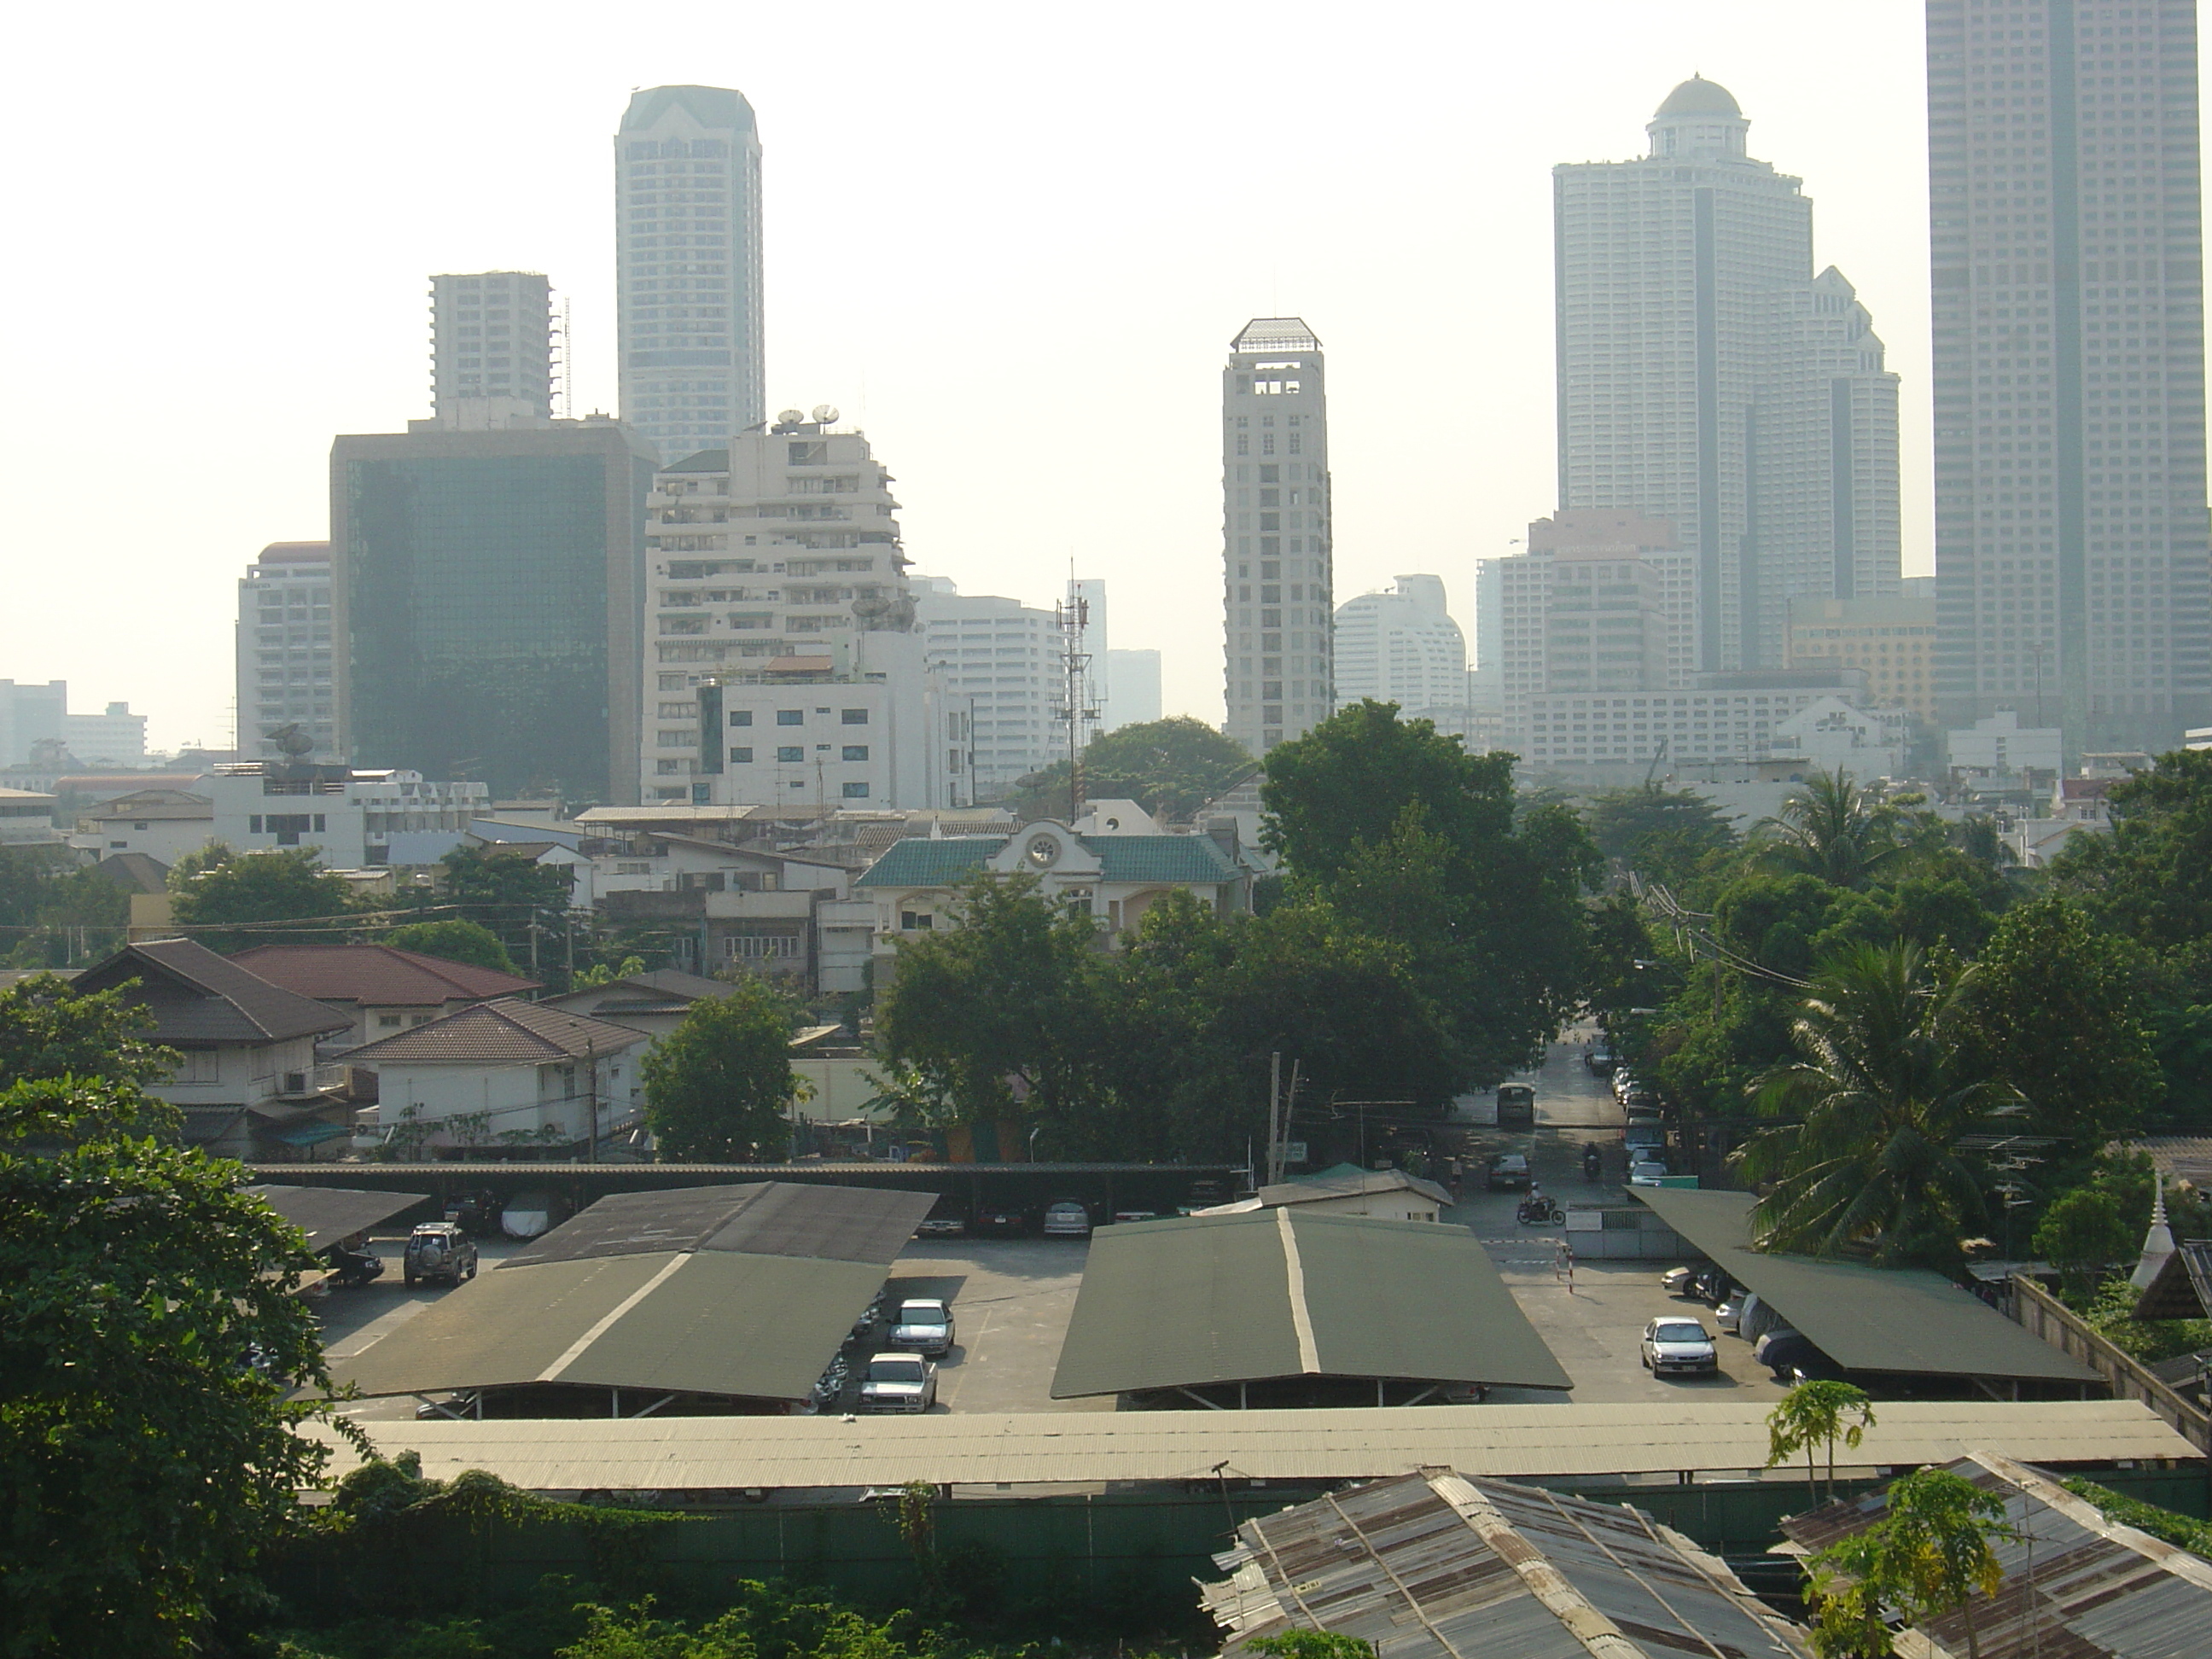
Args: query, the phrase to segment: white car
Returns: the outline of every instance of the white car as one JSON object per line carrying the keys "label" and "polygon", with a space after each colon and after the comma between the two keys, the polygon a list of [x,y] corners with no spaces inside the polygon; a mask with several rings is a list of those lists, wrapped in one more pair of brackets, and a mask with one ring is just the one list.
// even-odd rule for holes
{"label": "white car", "polygon": [[1713,1336],[1700,1322],[1668,1316],[1653,1320],[1645,1327],[1641,1344],[1642,1364],[1656,1376],[1669,1372],[1713,1373],[1717,1370],[1717,1354]]}
{"label": "white car", "polygon": [[860,1409],[866,1412],[918,1413],[927,1412],[934,1402],[937,1387],[937,1366],[918,1354],[885,1352],[874,1355],[867,1364],[860,1395]]}
{"label": "white car", "polygon": [[890,1348],[935,1358],[945,1354],[955,1342],[954,1319],[949,1305],[941,1299],[917,1299],[902,1301],[896,1310],[887,1340]]}
{"label": "white car", "polygon": [[1639,1159],[1630,1165],[1628,1184],[1632,1186],[1656,1186],[1659,1180],[1670,1173],[1665,1161],[1656,1159]]}

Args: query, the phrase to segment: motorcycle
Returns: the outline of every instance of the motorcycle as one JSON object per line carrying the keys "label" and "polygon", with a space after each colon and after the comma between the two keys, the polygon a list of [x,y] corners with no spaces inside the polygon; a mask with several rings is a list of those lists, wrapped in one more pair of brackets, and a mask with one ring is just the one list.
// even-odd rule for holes
{"label": "motorcycle", "polygon": [[332,1282],[339,1287],[356,1288],[365,1286],[383,1273],[385,1263],[373,1253],[356,1251],[337,1245],[329,1253],[329,1258],[335,1271]]}
{"label": "motorcycle", "polygon": [[1585,1146],[1582,1156],[1582,1168],[1585,1181],[1595,1184],[1600,1180],[1601,1172],[1601,1155],[1599,1150],[1594,1144]]}
{"label": "motorcycle", "polygon": [[1557,1224],[1564,1222],[1564,1211],[1556,1200],[1544,1195],[1535,1195],[1523,1200],[1516,1209],[1516,1219],[1521,1224],[1532,1225]]}

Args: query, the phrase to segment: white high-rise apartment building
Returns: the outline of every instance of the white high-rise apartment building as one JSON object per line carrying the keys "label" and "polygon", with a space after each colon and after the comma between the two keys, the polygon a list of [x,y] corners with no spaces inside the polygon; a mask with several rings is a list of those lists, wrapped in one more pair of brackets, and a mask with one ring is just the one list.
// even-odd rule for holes
{"label": "white high-rise apartment building", "polygon": [[[647,503],[644,746],[640,775],[644,802],[690,800],[702,754],[697,689],[710,679],[726,688],[804,672],[911,675],[920,696],[921,653],[901,649],[915,635],[915,614],[888,473],[859,431],[837,431],[790,411],[769,431],[741,434],[724,447],[696,452],[659,473]],[[733,800],[781,799],[792,781],[763,774],[760,791],[744,793],[750,774],[725,774]],[[811,790],[817,781],[810,748],[803,785]],[[834,799],[848,778],[824,774]]]}
{"label": "white high-rise apartment building", "polygon": [[1224,506],[1225,733],[1257,756],[1328,718],[1335,706],[1332,645],[1333,576],[1324,365],[1320,343],[1302,319],[1253,319],[1233,341],[1223,376],[1223,469]]}
{"label": "white high-rise apartment building", "polygon": [[1064,690],[1060,638],[1052,611],[1029,607],[1009,597],[959,594],[951,580],[923,577],[916,581],[916,613],[924,633],[927,662],[943,675],[950,708],[971,714],[975,799],[985,800],[1066,755],[1066,727],[1053,717]]}
{"label": "white high-rise apartment building", "polygon": [[433,275],[431,281],[434,416],[440,428],[476,430],[544,425],[553,418],[550,284],[542,274],[515,272]]}
{"label": "white high-rise apartment building", "polygon": [[1525,743],[1532,701],[1550,695],[1601,694],[1635,696],[1686,685],[1695,667],[1695,559],[1676,547],[1671,526],[1631,512],[1566,511],[1530,525],[1524,554],[1493,562],[1497,594],[1498,666],[1509,744]]}
{"label": "white high-rise apartment building", "polygon": [[764,422],[761,153],[753,108],[739,92],[719,88],[669,85],[634,94],[616,137],[618,341],[621,419],[656,445],[663,465],[672,465],[699,451],[723,448],[731,437]]}
{"label": "white high-rise apartment building", "polygon": [[1154,648],[1115,648],[1106,652],[1108,690],[1101,732],[1112,732],[1127,726],[1155,722],[1163,717],[1162,653]]}
{"label": "white high-rise apartment building", "polygon": [[1463,705],[1467,698],[1467,653],[1463,633],[1448,612],[1443,581],[1432,574],[1397,576],[1394,590],[1360,594],[1338,605],[1334,616],[1335,690],[1340,708],[1366,699],[1397,703],[1407,713]]}
{"label": "white high-rise apartment building", "polygon": [[331,548],[327,542],[289,542],[267,545],[239,583],[236,640],[236,744],[241,761],[285,758],[284,752],[269,734],[283,726],[296,726],[313,741],[303,758],[326,763],[338,760],[334,708]]}
{"label": "white high-rise apartment building", "polygon": [[2085,752],[2161,751],[2212,717],[2212,570],[2208,570],[2203,246],[2197,6],[2189,0],[2090,5],[2063,0],[1929,0],[1926,8],[1933,311],[1938,710],[1945,727],[1973,729],[2009,708],[2027,725],[2039,703],[2062,728],[2069,766]]}
{"label": "white high-rise apartment building", "polygon": [[1896,377],[1883,369],[1883,348],[1849,283],[1832,268],[1814,274],[1810,204],[1799,181],[1747,155],[1747,121],[1724,88],[1696,77],[1670,93],[1649,125],[1650,152],[1638,161],[1559,165],[1554,169],[1559,503],[1563,510],[1617,509],[1670,520],[1695,563],[1699,592],[1698,667],[1709,671],[1780,667],[1784,659],[1790,599],[1808,593],[1849,599],[1896,592],[1899,556]]}

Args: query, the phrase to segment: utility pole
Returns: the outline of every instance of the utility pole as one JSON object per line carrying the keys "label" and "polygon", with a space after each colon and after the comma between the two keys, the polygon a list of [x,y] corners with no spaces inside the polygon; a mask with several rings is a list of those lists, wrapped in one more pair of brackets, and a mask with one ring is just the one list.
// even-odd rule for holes
{"label": "utility pole", "polygon": [[588,1123],[589,1127],[587,1161],[595,1164],[599,1161],[599,1122],[598,1082],[595,1040],[587,1039],[586,1054]]}
{"label": "utility pole", "polygon": [[1279,1051],[1271,1054],[1268,1134],[1261,1185],[1273,1184],[1277,1181],[1280,1090],[1280,1059]]}
{"label": "utility pole", "polygon": [[1088,672],[1092,659],[1085,647],[1084,636],[1088,617],[1088,600],[1075,591],[1072,564],[1069,598],[1055,604],[1055,626],[1061,638],[1062,703],[1052,712],[1054,720],[1066,723],[1070,773],[1068,793],[1070,824],[1079,814],[1083,799],[1081,755],[1085,744],[1086,726],[1097,724],[1099,710],[1091,706]]}

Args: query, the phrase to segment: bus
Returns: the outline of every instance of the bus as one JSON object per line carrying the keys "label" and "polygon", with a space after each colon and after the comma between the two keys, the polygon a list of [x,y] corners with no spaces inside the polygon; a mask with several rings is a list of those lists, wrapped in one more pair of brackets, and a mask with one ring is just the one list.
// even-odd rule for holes
{"label": "bus", "polygon": [[1534,1129],[1535,1121],[1535,1106],[1533,1085],[1509,1083],[1499,1086],[1497,1091],[1497,1125],[1501,1128]]}

